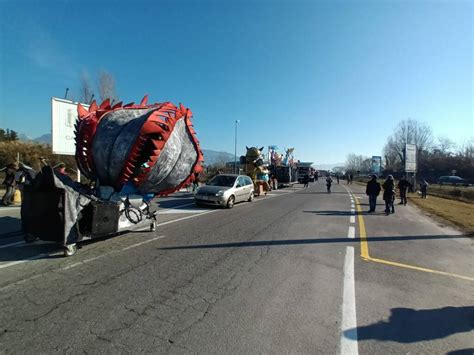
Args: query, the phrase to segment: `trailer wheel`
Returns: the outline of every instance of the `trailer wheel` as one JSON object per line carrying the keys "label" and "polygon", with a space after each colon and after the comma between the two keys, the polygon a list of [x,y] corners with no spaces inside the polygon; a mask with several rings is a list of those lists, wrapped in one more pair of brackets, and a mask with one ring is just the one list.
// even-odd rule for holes
{"label": "trailer wheel", "polygon": [[27,243],[31,243],[35,242],[38,238],[37,237],[30,233],[26,233],[24,236],[24,241]]}
{"label": "trailer wheel", "polygon": [[64,247],[64,256],[67,257],[75,255],[77,251],[77,245],[75,244],[69,244]]}

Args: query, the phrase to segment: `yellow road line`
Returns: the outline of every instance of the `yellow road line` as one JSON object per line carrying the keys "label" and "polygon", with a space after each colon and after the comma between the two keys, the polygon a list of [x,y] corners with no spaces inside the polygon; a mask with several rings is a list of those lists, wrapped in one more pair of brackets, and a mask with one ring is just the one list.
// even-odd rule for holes
{"label": "yellow road line", "polygon": [[361,257],[365,260],[370,260],[370,256],[368,246],[367,238],[364,220],[363,218],[362,211],[359,200],[355,200],[356,209],[358,213],[358,219],[360,239],[361,251]]}
{"label": "yellow road line", "polygon": [[355,203],[358,214],[359,230],[360,237],[361,257],[365,260],[383,264],[393,266],[435,274],[454,277],[470,281],[474,281],[474,278],[447,272],[435,270],[427,268],[406,264],[391,261],[383,259],[376,258],[372,258],[369,253],[369,250],[365,225],[361,207],[359,202],[356,198]]}

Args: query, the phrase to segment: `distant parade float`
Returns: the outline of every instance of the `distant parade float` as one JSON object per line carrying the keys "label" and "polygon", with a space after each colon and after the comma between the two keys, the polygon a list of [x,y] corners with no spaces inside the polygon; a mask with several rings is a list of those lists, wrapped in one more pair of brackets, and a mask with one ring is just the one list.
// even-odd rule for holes
{"label": "distant parade float", "polygon": [[77,249],[76,243],[86,240],[131,230],[154,230],[156,218],[149,201],[155,196],[168,195],[191,183],[202,170],[203,156],[191,122],[192,112],[181,104],[177,107],[170,102],[148,104],[146,95],[139,104],[111,104],[108,99],[98,105],[93,101],[88,109],[77,104],[78,117],[75,134],[76,150],[75,156],[78,168],[88,180],[88,184],[81,184],[54,170],[47,164],[30,185],[25,187],[22,209],[22,226],[26,242],[32,242],[37,239],[53,241],[63,244],[65,256],[73,255]]}

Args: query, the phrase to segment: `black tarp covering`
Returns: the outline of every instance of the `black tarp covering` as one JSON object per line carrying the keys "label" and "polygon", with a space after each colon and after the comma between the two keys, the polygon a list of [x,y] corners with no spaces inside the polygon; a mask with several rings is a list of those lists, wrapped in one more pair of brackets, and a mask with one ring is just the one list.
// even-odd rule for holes
{"label": "black tarp covering", "polygon": [[29,233],[42,240],[51,241],[65,244],[71,244],[80,240],[75,225],[80,213],[91,201],[86,188],[82,185],[74,181],[67,176],[54,172],[50,166],[44,166],[30,185],[25,185],[21,209],[22,227],[24,233]]}

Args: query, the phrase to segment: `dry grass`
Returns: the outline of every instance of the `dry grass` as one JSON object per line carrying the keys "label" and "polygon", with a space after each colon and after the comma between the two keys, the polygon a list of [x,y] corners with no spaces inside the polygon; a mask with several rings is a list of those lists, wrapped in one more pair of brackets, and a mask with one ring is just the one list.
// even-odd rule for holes
{"label": "dry grass", "polygon": [[466,202],[474,203],[474,187],[450,186],[430,185],[428,189],[428,194],[433,195],[450,199],[454,199]]}
{"label": "dry grass", "polygon": [[411,195],[409,193],[408,197],[410,201],[427,212],[434,215],[442,218],[450,222],[459,227],[469,234],[474,233],[474,204],[466,202],[429,195],[427,199],[422,199],[417,196]]}

